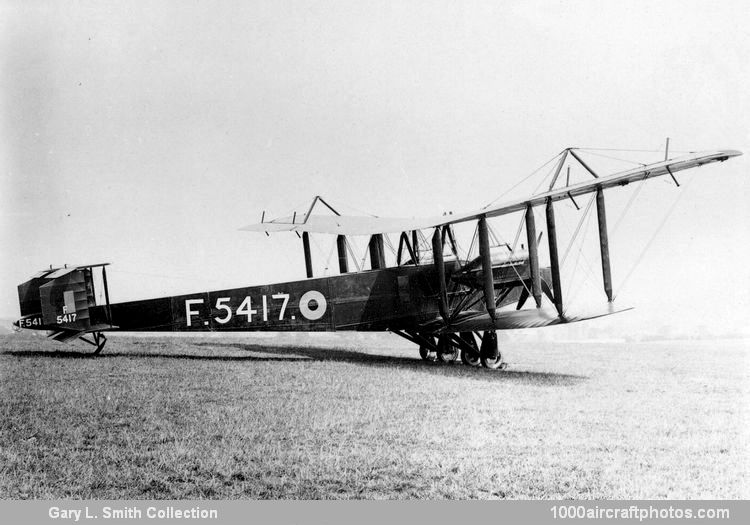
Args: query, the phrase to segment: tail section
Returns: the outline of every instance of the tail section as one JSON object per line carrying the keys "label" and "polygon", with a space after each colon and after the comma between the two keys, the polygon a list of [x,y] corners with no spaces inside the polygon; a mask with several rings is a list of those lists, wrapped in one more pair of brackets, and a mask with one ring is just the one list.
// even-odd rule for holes
{"label": "tail section", "polygon": [[22,317],[15,324],[21,328],[50,331],[49,337],[62,342],[74,340],[84,334],[112,328],[107,319],[108,309],[96,308],[93,272],[93,268],[106,266],[102,264],[66,267],[41,271],[25,282],[18,286],[19,302]]}

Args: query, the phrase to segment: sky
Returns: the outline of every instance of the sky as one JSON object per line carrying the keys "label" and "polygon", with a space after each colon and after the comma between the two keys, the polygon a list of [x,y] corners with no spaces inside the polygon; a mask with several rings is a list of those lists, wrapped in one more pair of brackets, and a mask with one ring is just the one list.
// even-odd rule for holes
{"label": "sky", "polygon": [[[650,181],[633,202],[611,242],[615,288],[629,275],[617,301],[637,308],[619,326],[631,330],[655,321],[680,329],[700,323],[715,331],[746,323],[749,313],[747,171],[750,148],[750,36],[750,9],[746,2],[586,2],[582,1],[392,2],[237,1],[61,2],[0,0],[0,317],[18,316],[16,285],[48,265],[109,262],[110,296],[120,301],[304,278],[301,242],[292,234],[258,235],[237,230],[244,225],[304,208],[318,194],[344,212],[396,216],[425,216],[476,209],[494,199],[566,147],[657,150],[639,155],[646,161],[661,160],[666,136],[673,151],[739,149],[747,155],[679,175],[680,189],[669,181]],[[584,261],[565,270],[584,268],[585,284],[602,303],[594,232],[588,234]],[[331,255],[332,238],[314,238],[316,273],[322,274]],[[619,218],[634,190],[607,197],[612,224]],[[561,219],[571,233],[579,218],[568,204]],[[514,237],[516,224],[498,222],[493,226],[504,238]],[[577,294],[579,279],[572,275],[570,296]],[[640,254],[655,232],[657,236],[641,259]],[[612,159],[590,156],[592,164]]]}

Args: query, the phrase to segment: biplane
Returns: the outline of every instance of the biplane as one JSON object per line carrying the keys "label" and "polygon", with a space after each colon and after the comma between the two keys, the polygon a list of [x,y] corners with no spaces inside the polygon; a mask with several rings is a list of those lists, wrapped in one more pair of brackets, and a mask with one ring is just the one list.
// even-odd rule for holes
{"label": "biplane", "polygon": [[[49,331],[49,337],[62,342],[82,339],[101,352],[106,342],[105,333],[115,331],[389,331],[415,343],[423,360],[462,363],[495,369],[504,367],[496,330],[542,327],[591,319],[623,311],[613,303],[605,190],[664,176],[675,178],[675,173],[741,155],[739,151],[721,150],[690,154],[605,175],[595,172],[573,147],[560,153],[549,188],[540,193],[466,213],[420,218],[385,218],[341,214],[320,197],[316,197],[305,214],[266,220],[264,211],[261,222],[240,229],[258,233],[294,232],[301,238],[307,279],[283,283],[245,287],[118,303],[110,302],[105,263],[68,266],[43,270],[18,287],[21,317],[15,324],[21,328]],[[595,201],[602,280],[606,302],[599,308],[583,313],[570,311],[563,298],[554,203],[588,194]],[[311,234],[335,236],[339,273],[331,276],[314,277],[310,245]],[[525,246],[498,246],[490,241],[489,219],[514,213],[523,214],[518,232],[525,228]],[[453,226],[463,223],[475,224],[474,239],[479,249],[475,258],[458,257]],[[550,266],[541,267],[534,210],[544,206]],[[370,268],[351,270],[350,263],[354,257],[349,240],[354,236],[366,237]],[[566,159],[580,163],[589,178],[579,183],[563,182],[560,175]],[[398,235],[395,266],[386,262],[383,236]],[[96,301],[96,286],[104,291],[104,301]]]}

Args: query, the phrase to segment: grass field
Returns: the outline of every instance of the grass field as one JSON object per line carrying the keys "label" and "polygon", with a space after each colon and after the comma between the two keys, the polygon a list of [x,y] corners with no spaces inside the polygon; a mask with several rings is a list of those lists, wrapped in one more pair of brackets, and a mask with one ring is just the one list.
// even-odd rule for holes
{"label": "grass field", "polygon": [[509,368],[505,372],[420,362],[415,348],[393,336],[324,335],[318,336],[169,338],[113,337],[99,358],[81,357],[91,347],[57,344],[29,334],[0,335],[0,498],[102,498],[125,499],[192,498],[463,498],[749,498],[750,346],[747,341],[647,343],[505,343]]}

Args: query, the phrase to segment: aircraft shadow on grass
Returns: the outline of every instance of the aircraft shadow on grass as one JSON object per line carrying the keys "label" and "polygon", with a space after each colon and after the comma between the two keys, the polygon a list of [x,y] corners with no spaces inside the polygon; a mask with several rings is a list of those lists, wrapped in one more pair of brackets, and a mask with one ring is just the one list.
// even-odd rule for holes
{"label": "aircraft shadow on grass", "polygon": [[[365,352],[318,346],[303,347],[294,345],[268,347],[261,344],[200,342],[191,344],[191,347],[205,347],[209,348],[246,351],[249,355],[207,355],[161,351],[106,352],[96,356],[78,351],[5,351],[0,353],[20,357],[38,357],[84,359],[102,359],[124,357],[135,357],[169,359],[181,361],[255,362],[301,363],[315,361],[341,362],[373,367],[396,367],[444,377],[462,377],[480,381],[529,383],[556,386],[571,386],[589,379],[582,375],[514,370],[500,371],[468,366],[460,364],[426,363],[418,358],[370,354]],[[150,343],[134,342],[135,346]]]}

